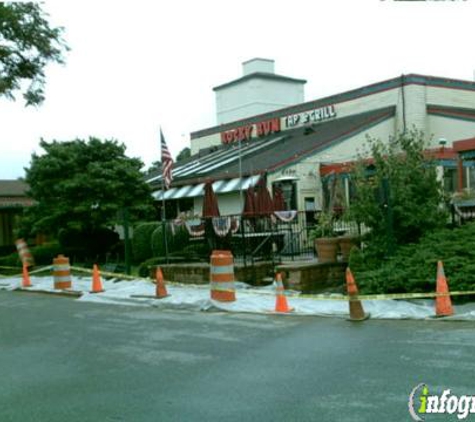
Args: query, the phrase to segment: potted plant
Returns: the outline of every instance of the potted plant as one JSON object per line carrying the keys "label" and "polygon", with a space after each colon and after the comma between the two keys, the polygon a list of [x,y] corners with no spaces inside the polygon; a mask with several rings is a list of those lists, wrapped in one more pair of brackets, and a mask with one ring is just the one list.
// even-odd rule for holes
{"label": "potted plant", "polygon": [[342,234],[338,236],[338,242],[343,262],[348,262],[351,250],[355,246],[357,246],[358,241],[357,226],[355,221],[351,214],[350,210],[348,208],[343,214],[341,218],[342,225],[344,230]]}
{"label": "potted plant", "polygon": [[328,212],[323,212],[319,214],[318,223],[311,236],[314,240],[315,247],[319,263],[332,262],[337,262],[338,244],[338,239],[333,227],[333,215]]}

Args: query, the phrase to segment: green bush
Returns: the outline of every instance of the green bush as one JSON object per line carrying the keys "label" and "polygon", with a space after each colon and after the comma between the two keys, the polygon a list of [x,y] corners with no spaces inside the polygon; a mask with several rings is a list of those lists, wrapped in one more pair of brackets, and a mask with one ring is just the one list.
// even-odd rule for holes
{"label": "green bush", "polygon": [[[378,261],[394,254],[398,247],[410,243],[417,242],[426,234],[443,227],[447,221],[447,211],[439,205],[444,201],[442,186],[436,176],[436,167],[425,152],[428,145],[423,132],[411,131],[400,134],[388,142],[370,138],[367,150],[360,158],[352,175],[355,194],[347,217],[366,225],[371,231],[366,237],[371,247],[371,253]],[[372,156],[372,164],[368,167],[367,156]]]}
{"label": "green bush", "polygon": [[[134,231],[134,236],[132,242],[133,256],[136,263],[142,263],[152,258],[161,258],[165,257],[165,246],[163,236],[163,226],[159,221],[152,223],[143,223],[138,225]],[[169,225],[167,225],[167,244],[169,257],[174,256],[184,256],[193,255],[190,253],[186,254],[185,249],[189,244],[189,235],[185,227],[177,227],[173,233]]]}
{"label": "green bush", "polygon": [[440,229],[422,237],[419,243],[401,246],[395,256],[389,259],[376,262],[370,252],[352,252],[350,259],[350,264],[362,293],[430,292],[435,290],[437,269],[437,262],[442,260],[449,285],[450,290],[475,290],[475,223],[471,223],[455,229]]}
{"label": "green bush", "polygon": [[132,241],[132,249],[133,259],[135,263],[139,263],[144,261],[150,258],[154,255],[152,248],[152,235],[157,228],[161,227],[161,223],[157,222],[144,222],[146,223],[141,223],[135,226]]}
{"label": "green bush", "polygon": [[52,265],[53,259],[58,255],[65,252],[58,242],[53,243],[49,243],[31,248],[31,252],[33,256],[36,265]]}
{"label": "green bush", "polygon": [[0,258],[0,266],[11,267],[21,267],[21,262],[19,258],[19,256],[17,252],[15,252],[8,255],[1,257]]}
{"label": "green bush", "polygon": [[152,266],[155,266],[163,263],[161,258],[151,258],[141,263],[138,268],[138,275],[141,277],[147,278],[151,276],[150,270]]}
{"label": "green bush", "polygon": [[13,253],[16,252],[16,248],[15,245],[7,245],[3,246],[0,246],[0,257],[4,257]]}
{"label": "green bush", "polygon": [[111,251],[119,242],[119,234],[108,228],[103,227],[89,230],[82,230],[71,228],[63,229],[59,230],[58,239],[62,249],[62,253],[69,257],[84,260],[90,259],[97,260],[104,260],[107,253]]}
{"label": "green bush", "polygon": [[[188,244],[189,246],[189,234],[185,227],[181,226],[177,227],[173,233],[170,227],[171,226],[167,226],[167,243],[169,255],[177,252],[179,255]],[[165,256],[165,245],[163,237],[163,226],[159,226],[152,234],[152,246],[153,256],[158,257]]]}

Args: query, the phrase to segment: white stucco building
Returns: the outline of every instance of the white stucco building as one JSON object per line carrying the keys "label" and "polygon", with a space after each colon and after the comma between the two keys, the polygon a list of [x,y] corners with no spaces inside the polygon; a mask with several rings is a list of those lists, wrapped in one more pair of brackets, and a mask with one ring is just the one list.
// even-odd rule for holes
{"label": "white stucco building", "polygon": [[[179,211],[191,207],[199,215],[204,182],[213,180],[222,214],[239,214],[242,210],[242,190],[256,183],[260,175],[265,174],[269,189],[277,183],[286,188],[286,207],[301,210],[321,209],[323,196],[320,170],[326,165],[354,160],[364,145],[368,136],[386,141],[398,133],[414,128],[421,129],[434,148],[443,139],[448,149],[454,141],[475,137],[475,82],[409,74],[311,101],[261,112],[257,106],[248,107],[244,118],[229,121],[231,117],[239,115],[231,113],[234,85],[216,87],[220,125],[191,133],[192,158],[175,166],[173,188],[164,193],[159,188],[160,176],[150,177],[149,182],[158,188],[153,195],[159,200],[164,196],[168,201],[175,201]],[[251,85],[243,87],[242,96],[253,101],[259,90],[254,90]],[[217,96],[229,89],[228,101]]]}
{"label": "white stucco building", "polygon": [[237,79],[215,87],[216,109],[217,124],[224,124],[244,118],[279,109],[304,102],[304,90],[305,80],[292,78],[276,74],[274,68],[274,60],[255,58],[243,63],[243,76]]}

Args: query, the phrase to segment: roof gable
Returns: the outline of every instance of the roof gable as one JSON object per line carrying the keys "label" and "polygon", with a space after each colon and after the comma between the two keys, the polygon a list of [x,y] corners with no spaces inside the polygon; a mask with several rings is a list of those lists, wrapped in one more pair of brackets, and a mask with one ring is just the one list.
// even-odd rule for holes
{"label": "roof gable", "polygon": [[[173,186],[178,186],[212,180],[228,179],[252,175],[277,169],[302,160],[309,156],[336,144],[395,115],[395,107],[387,107],[381,109],[341,118],[340,119],[296,129],[289,130],[284,133],[270,135],[262,139],[247,141],[212,147],[207,155],[194,154],[186,163],[175,167]],[[147,181],[152,184],[158,184],[161,179],[161,175]]]}

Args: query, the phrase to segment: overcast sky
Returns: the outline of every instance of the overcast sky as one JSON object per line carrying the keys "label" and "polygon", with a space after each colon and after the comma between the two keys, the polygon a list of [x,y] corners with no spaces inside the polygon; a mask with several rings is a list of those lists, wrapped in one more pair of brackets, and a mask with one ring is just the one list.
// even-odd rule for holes
{"label": "overcast sky", "polygon": [[255,57],[275,59],[276,74],[306,79],[305,100],[309,101],[409,73],[418,73],[473,81],[475,65],[475,0],[436,1],[352,0],[240,0],[108,1],[45,1],[43,8],[49,13],[51,25],[65,27],[64,38],[72,50],[66,55],[66,65],[50,65],[47,70],[46,101],[38,108],[25,108],[19,94],[16,102],[0,99],[0,179],[21,178],[33,152],[41,153],[38,140],[69,140],[94,136],[104,139],[116,139],[127,146],[127,155],[141,158],[146,166],[160,158],[158,129],[161,125],[173,156],[189,144],[189,132],[216,125],[213,87],[240,77],[242,73],[242,62]]}

